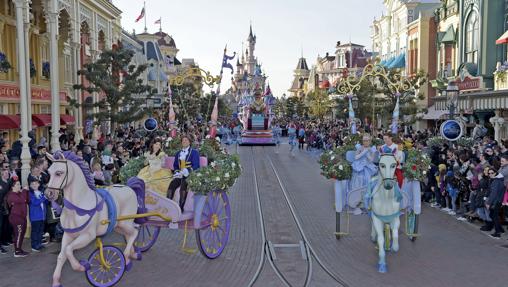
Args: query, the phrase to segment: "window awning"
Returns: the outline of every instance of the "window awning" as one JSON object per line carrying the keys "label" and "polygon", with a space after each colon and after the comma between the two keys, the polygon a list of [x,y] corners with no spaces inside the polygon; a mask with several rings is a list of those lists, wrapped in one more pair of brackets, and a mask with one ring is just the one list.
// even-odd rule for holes
{"label": "window awning", "polygon": [[38,127],[50,126],[52,121],[51,120],[51,114],[33,114],[32,116],[32,120],[36,123]]}
{"label": "window awning", "polygon": [[63,114],[64,115],[60,115],[60,124],[63,125],[73,125],[75,122],[75,117],[71,115]]}
{"label": "window awning", "polygon": [[504,44],[508,43],[508,31],[506,31],[501,37],[496,40],[496,44]]}
{"label": "window awning", "polygon": [[453,25],[450,25],[444,35],[441,40],[441,43],[454,43],[456,42],[455,31],[453,27]]}
{"label": "window awning", "polygon": [[391,65],[387,65],[388,68],[404,68],[405,66],[405,53],[402,53],[393,60],[390,64]]}
{"label": "window awning", "polygon": [[392,57],[386,61],[383,66],[384,66],[388,68],[389,68],[392,63],[393,63],[396,57]]}
{"label": "window awning", "polygon": [[[18,129],[21,128],[21,116],[19,115],[0,115],[0,130],[14,129]],[[38,127],[38,125],[32,118],[32,127]]]}
{"label": "window awning", "polygon": [[14,129],[18,129],[20,126],[20,116],[18,115],[0,115],[0,130]]}

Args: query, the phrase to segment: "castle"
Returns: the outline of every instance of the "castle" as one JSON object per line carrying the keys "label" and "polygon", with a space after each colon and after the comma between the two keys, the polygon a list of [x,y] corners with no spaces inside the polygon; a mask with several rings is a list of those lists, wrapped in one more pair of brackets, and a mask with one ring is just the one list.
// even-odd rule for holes
{"label": "castle", "polygon": [[250,28],[250,32],[247,40],[248,46],[242,53],[241,59],[237,59],[236,72],[232,81],[233,92],[236,99],[238,100],[245,94],[253,94],[254,89],[258,88],[264,91],[265,89],[265,85],[266,77],[262,71],[261,66],[258,62],[258,60],[254,53],[256,42],[256,35],[253,34],[251,24]]}

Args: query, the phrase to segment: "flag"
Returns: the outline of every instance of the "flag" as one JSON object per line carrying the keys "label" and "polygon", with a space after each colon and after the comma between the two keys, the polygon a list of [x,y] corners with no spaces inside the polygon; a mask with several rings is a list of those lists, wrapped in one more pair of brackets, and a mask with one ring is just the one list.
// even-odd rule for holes
{"label": "flag", "polygon": [[236,52],[234,52],[233,56],[229,56],[224,53],[223,57],[222,68],[226,68],[231,69],[231,74],[233,74],[233,67],[228,61],[233,59],[236,55]]}
{"label": "flag", "polygon": [[155,24],[161,24],[161,18],[159,19],[158,20],[153,23]]}
{"label": "flag", "polygon": [[145,15],[145,9],[143,6],[143,10],[142,8],[140,15],[136,18],[135,22],[139,22]]}

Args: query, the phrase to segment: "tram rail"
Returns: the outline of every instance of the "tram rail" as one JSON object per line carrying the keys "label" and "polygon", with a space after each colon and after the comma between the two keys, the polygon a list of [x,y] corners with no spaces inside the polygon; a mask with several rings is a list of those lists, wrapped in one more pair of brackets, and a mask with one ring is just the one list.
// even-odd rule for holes
{"label": "tram rail", "polygon": [[[281,178],[274,165],[272,159],[268,157],[264,151],[265,156],[263,160],[267,161],[274,175],[279,188],[282,192],[284,200],[294,222],[299,235],[303,244],[303,249],[305,253],[306,269],[305,279],[303,283],[304,287],[310,286],[313,272],[313,259],[317,262],[318,266],[321,267],[330,278],[338,284],[337,286],[348,287],[350,286],[343,280],[332,273],[315,252],[307,238],[290,199]],[[251,147],[254,184],[259,217],[262,237],[262,244],[261,255],[257,270],[249,283],[249,287],[254,285],[260,277],[260,276],[267,261],[278,278],[285,286],[293,287],[290,281],[277,265],[277,261],[273,259],[275,258],[269,243],[266,227],[266,223],[263,212],[263,205],[261,201],[261,195],[259,189],[259,185],[258,172],[255,164],[254,147]]]}

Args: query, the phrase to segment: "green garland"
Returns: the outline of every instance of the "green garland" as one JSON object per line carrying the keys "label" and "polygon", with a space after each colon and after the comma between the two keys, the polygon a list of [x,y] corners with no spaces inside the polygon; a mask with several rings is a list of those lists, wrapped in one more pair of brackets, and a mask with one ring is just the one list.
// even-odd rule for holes
{"label": "green garland", "polygon": [[412,181],[416,180],[417,181],[423,181],[427,176],[427,172],[430,170],[431,158],[421,151],[416,149],[408,149],[405,162],[402,166],[403,173],[405,178]]}
{"label": "green garland", "polygon": [[195,194],[204,195],[208,194],[208,192],[216,190],[224,190],[228,191],[230,187],[234,185],[236,179],[240,176],[242,171],[238,155],[228,155],[225,152],[217,155],[215,161],[213,161],[206,167],[201,168],[191,173],[187,180],[188,186]]}
{"label": "green garland", "polygon": [[474,143],[474,139],[470,137],[462,137],[457,140],[457,144],[461,146],[470,148],[473,147]]}
{"label": "green garland", "polygon": [[125,184],[129,178],[133,177],[138,175],[140,170],[145,166],[145,160],[146,160],[144,156],[139,156],[141,157],[134,158],[129,160],[127,164],[123,166],[120,170],[120,174],[119,174],[121,182]]}
{"label": "green garland", "polygon": [[321,174],[328,179],[345,180],[350,179],[352,174],[352,169],[351,165],[345,158],[345,152],[342,152],[342,147],[332,151],[326,152],[321,155],[319,162],[321,166]]}
{"label": "green garland", "polygon": [[208,161],[214,161],[218,154],[221,153],[221,149],[220,142],[216,139],[210,138],[206,138],[202,143],[199,150],[201,156],[203,156],[207,157]]}
{"label": "green garland", "polygon": [[434,136],[436,137],[432,137],[427,140],[427,145],[430,147],[440,147],[446,143],[448,141],[442,137],[438,136]]}
{"label": "green garland", "polygon": [[166,140],[163,144],[164,146],[164,152],[165,152],[167,156],[175,156],[177,152],[181,150],[182,146],[181,145],[181,137],[177,135],[175,138],[169,137]]}

